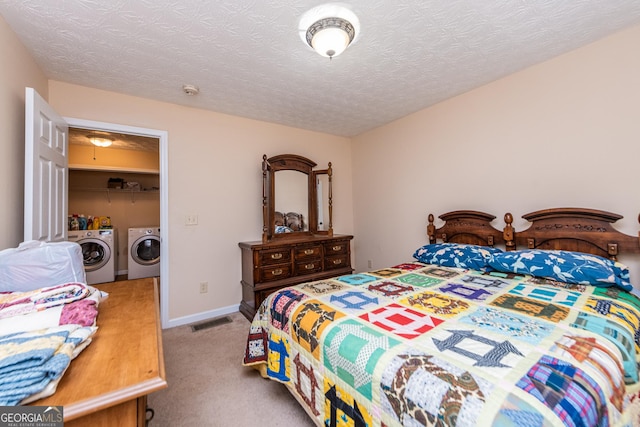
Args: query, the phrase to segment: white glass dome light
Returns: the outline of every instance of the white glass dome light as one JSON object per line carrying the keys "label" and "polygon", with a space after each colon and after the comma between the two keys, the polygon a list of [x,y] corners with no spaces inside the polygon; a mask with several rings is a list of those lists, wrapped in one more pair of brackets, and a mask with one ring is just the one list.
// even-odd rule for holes
{"label": "white glass dome light", "polygon": [[320,55],[331,58],[340,54],[345,50],[352,41],[354,37],[354,29],[350,22],[341,18],[333,17],[322,19],[316,22],[307,30],[306,37],[307,41],[314,49]]}
{"label": "white glass dome light", "polygon": [[319,54],[330,59],[341,54],[359,35],[359,21],[353,12],[340,4],[336,3],[331,3],[318,6],[305,13],[301,19],[299,25],[299,30],[302,40],[311,47]]}

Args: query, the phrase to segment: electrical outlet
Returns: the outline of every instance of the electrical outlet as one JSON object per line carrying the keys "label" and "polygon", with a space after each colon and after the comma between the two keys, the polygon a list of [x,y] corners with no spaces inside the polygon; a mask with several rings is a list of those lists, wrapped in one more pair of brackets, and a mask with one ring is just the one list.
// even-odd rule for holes
{"label": "electrical outlet", "polygon": [[198,223],[198,216],[194,214],[195,215],[186,215],[185,218],[185,225],[197,225]]}
{"label": "electrical outlet", "polygon": [[372,260],[368,260],[367,263],[367,265],[369,269],[372,268]]}
{"label": "electrical outlet", "polygon": [[208,282],[200,282],[200,293],[207,293],[208,291]]}

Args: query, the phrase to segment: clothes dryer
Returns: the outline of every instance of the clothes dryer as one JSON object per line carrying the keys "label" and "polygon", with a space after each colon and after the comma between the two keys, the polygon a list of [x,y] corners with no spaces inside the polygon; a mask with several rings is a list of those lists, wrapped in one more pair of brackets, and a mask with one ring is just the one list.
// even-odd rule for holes
{"label": "clothes dryer", "polygon": [[128,228],[128,279],[133,279],[160,276],[160,227],[154,226],[152,227]]}
{"label": "clothes dryer", "polygon": [[115,281],[116,273],[117,241],[117,233],[115,229],[101,229],[99,230],[77,230],[69,231],[67,240],[78,243],[82,247],[83,263],[86,276],[86,280],[88,285]]}

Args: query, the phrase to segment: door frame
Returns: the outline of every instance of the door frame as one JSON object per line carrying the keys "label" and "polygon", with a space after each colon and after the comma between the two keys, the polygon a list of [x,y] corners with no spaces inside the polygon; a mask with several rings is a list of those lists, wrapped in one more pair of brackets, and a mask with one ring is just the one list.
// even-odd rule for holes
{"label": "door frame", "polygon": [[63,117],[70,127],[80,128],[101,131],[113,132],[143,136],[155,138],[159,138],[159,157],[160,163],[159,168],[160,190],[160,227],[161,231],[160,246],[160,269],[161,273],[160,288],[160,314],[162,327],[165,328],[169,323],[169,240],[168,201],[168,132],[163,130],[144,128],[90,120],[80,119],[69,117]]}

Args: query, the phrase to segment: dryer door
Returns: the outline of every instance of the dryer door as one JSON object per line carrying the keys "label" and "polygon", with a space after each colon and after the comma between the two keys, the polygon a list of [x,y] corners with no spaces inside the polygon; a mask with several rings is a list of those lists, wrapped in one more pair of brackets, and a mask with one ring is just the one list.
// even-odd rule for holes
{"label": "dryer door", "polygon": [[82,250],[84,267],[86,272],[90,272],[95,271],[103,267],[109,260],[111,256],[111,251],[107,243],[99,239],[87,238],[86,239],[82,239],[77,242],[81,246]]}
{"label": "dryer door", "polygon": [[160,240],[158,236],[142,236],[134,242],[130,249],[132,258],[137,264],[148,266],[156,264],[160,261]]}

